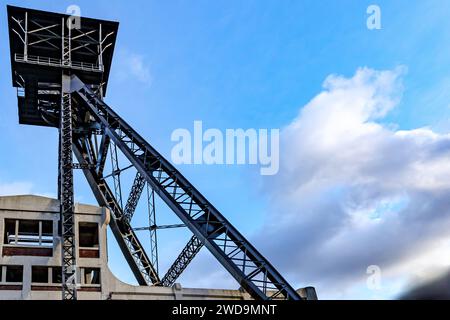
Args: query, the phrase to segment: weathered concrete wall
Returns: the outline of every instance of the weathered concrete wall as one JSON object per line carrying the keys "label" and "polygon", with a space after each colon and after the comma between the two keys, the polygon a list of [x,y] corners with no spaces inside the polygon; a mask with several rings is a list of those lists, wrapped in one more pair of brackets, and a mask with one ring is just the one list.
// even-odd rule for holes
{"label": "weathered concrete wall", "polygon": [[[56,285],[56,291],[43,291],[31,290],[32,285],[31,278],[31,270],[32,266],[45,266],[56,267],[61,266],[61,240],[58,234],[59,208],[59,201],[54,199],[43,197],[28,195],[23,196],[14,196],[0,197],[0,265],[23,265],[23,279],[21,291],[4,290],[0,290],[0,299],[61,299],[60,285]],[[9,246],[4,243],[4,221],[9,218],[14,219],[45,220],[49,220],[53,222],[53,255],[49,257],[25,256],[4,256],[4,249]],[[109,221],[109,212],[104,208],[89,205],[75,204],[75,230],[78,235],[79,222],[89,222],[98,223],[99,227],[99,250],[100,258],[79,258],[77,268],[83,268],[88,267],[104,269],[107,268],[107,245],[106,232],[107,226],[106,222]],[[79,299],[101,299],[101,292],[79,292]],[[39,286],[44,287],[44,284],[33,284],[34,287]],[[79,252],[79,246],[77,241],[76,246],[76,252]],[[86,285],[84,289],[89,290],[90,285]],[[48,284],[54,288],[55,285]],[[81,274],[77,275],[80,279]]]}
{"label": "weathered concrete wall", "polygon": [[[0,197],[0,265],[23,265],[23,277],[22,290],[0,290],[0,299],[60,300],[61,296],[60,285],[52,285],[54,290],[38,291],[36,287],[46,287],[46,285],[32,284],[36,288],[32,291],[31,272],[32,266],[61,266],[61,250],[60,237],[58,236],[59,204],[58,200],[37,196],[27,195],[23,196],[14,196]],[[99,258],[78,258],[78,268],[91,267],[101,269],[101,285],[82,285],[78,291],[78,298],[93,300],[105,299],[122,300],[140,300],[144,299],[167,300],[213,299],[230,300],[246,300],[251,298],[246,292],[239,290],[205,289],[183,288],[180,284],[176,284],[172,287],[158,287],[136,286],[125,283],[119,280],[113,275],[108,266],[107,247],[107,227],[110,219],[109,210],[89,205],[75,204],[76,237],[78,238],[78,222],[88,222],[99,223]],[[23,256],[3,256],[3,249],[9,246],[4,244],[4,220],[8,218],[20,219],[49,220],[53,221],[53,256],[49,257]],[[298,291],[302,297],[314,299],[315,293],[314,288],[303,288]],[[85,290],[100,290],[100,292],[91,292]],[[78,240],[75,251],[79,252]],[[5,283],[0,278],[0,286]],[[79,271],[79,279],[83,276]]]}

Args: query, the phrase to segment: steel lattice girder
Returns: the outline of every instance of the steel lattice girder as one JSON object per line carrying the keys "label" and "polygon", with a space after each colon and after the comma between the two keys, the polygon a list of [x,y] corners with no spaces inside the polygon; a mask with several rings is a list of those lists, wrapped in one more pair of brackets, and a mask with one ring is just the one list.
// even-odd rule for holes
{"label": "steel lattice girder", "polygon": [[[105,181],[99,177],[95,169],[92,169],[91,166],[85,166],[83,171],[90,186],[99,205],[111,209],[111,217],[110,226],[115,237],[135,277],[140,285],[160,284],[159,278],[143,247],[126,219],[123,219],[123,213],[113,193]],[[89,164],[89,158],[86,151],[82,147],[81,139],[74,139],[74,152],[80,164]]]}
{"label": "steel lattice girder", "polygon": [[128,224],[131,220],[133,216],[137,206],[139,200],[144,188],[146,182],[143,176],[138,172],[137,173],[133,183],[129,196],[124,209],[124,217],[128,222]]}
{"label": "steel lattice girder", "polygon": [[102,175],[103,177],[103,172],[107,156],[108,150],[109,150],[110,140],[108,136],[104,135],[103,135],[101,140],[98,157],[97,162],[97,175],[101,177]]}
{"label": "steel lattice girder", "polygon": [[122,198],[121,183],[120,177],[121,171],[119,167],[117,152],[117,147],[115,144],[111,144],[110,147],[110,155],[111,161],[112,171],[111,175],[113,179],[115,196],[117,202],[120,206],[120,208],[123,208]]}
{"label": "steel lattice girder", "polygon": [[104,126],[105,132],[157,193],[187,226],[205,245],[218,260],[254,299],[269,299],[280,298],[300,300],[299,294],[295,291],[269,262],[256,250],[194,186],[135,131],[74,75],[78,89],[73,93],[78,103],[85,106],[99,123]]}
{"label": "steel lattice girder", "polygon": [[203,246],[203,244],[196,236],[192,236],[180,254],[171,266],[164,277],[161,280],[161,284],[164,286],[170,286],[174,284],[176,280],[186,268],[188,265],[200,250]]}
{"label": "steel lattice girder", "polygon": [[[157,272],[159,272],[158,249],[157,232],[157,228],[149,229],[150,241],[150,255],[152,264],[155,268]],[[153,189],[147,184],[147,196],[148,216],[149,226],[156,226],[156,216],[155,197],[155,193]]]}
{"label": "steel lattice girder", "polygon": [[[62,244],[62,296],[63,300],[76,300],[77,296],[76,287],[76,257],[75,242],[74,209],[73,177],[72,144],[72,112],[71,93],[63,90],[61,102],[60,132],[59,179],[59,184],[60,216]],[[63,88],[66,89],[70,87],[70,77],[63,74]]]}

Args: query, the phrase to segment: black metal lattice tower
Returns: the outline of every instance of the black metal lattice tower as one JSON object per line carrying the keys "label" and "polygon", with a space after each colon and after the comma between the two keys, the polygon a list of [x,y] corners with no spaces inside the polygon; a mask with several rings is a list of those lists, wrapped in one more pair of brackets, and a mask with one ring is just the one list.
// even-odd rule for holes
{"label": "black metal lattice tower", "polygon": [[60,208],[62,260],[62,275],[63,299],[76,299],[76,260],[75,237],[74,212],[73,172],[72,149],[72,135],[73,131],[72,124],[72,108],[70,88],[70,76],[64,72],[62,76],[61,105],[60,111],[59,138],[60,144],[59,148],[60,152],[58,174],[58,180],[60,184],[58,197],[60,201]]}
{"label": "black metal lattice tower", "polygon": [[[299,300],[300,296],[268,261],[249,242],[186,178],[104,102],[118,26],[117,22],[75,17],[61,14],[8,6],[8,17],[13,86],[17,88],[18,98],[19,123],[59,128],[59,140],[58,195],[61,206],[61,227],[63,299],[76,299],[77,255],[75,248],[76,237],[74,223],[73,168],[82,170],[99,205],[109,208],[111,213],[110,227],[139,285],[171,286],[185,269],[202,247],[206,247],[249,294],[256,299],[288,299]],[[158,271],[158,251],[157,230],[186,227],[193,235],[167,272],[161,278]],[[156,196],[176,214],[182,223],[169,225],[157,225],[155,203]],[[133,228],[131,222],[142,194],[146,194],[147,214],[149,223],[147,227]],[[135,171],[127,201],[122,201],[122,176],[131,170]],[[150,257],[136,235],[139,230],[148,230],[150,238]],[[121,166],[120,160],[125,159],[129,165]],[[108,166],[107,159],[111,161],[110,172],[106,172]],[[73,153],[78,162],[73,162]]]}

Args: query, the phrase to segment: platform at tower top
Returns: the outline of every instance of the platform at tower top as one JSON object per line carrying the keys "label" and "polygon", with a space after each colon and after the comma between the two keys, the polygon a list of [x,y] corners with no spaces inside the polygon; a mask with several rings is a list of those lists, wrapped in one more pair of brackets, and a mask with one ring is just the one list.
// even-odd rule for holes
{"label": "platform at tower top", "polygon": [[14,87],[18,88],[19,123],[25,124],[52,126],[41,118],[40,110],[52,106],[56,110],[60,99],[61,76],[63,71],[75,74],[84,82],[102,91],[103,96],[106,92],[118,29],[119,22],[87,18],[12,6],[7,6],[12,82]]}

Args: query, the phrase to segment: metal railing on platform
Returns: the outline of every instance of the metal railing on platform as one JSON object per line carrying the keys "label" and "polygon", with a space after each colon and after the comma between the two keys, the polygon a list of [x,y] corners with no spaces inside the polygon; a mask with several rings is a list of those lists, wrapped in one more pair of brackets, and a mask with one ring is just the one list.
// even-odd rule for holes
{"label": "metal railing on platform", "polygon": [[91,63],[72,61],[69,64],[63,63],[61,59],[52,58],[48,57],[37,56],[20,54],[16,53],[15,56],[15,62],[27,63],[39,65],[56,67],[77,69],[78,70],[96,72],[103,72],[103,65],[100,65]]}

